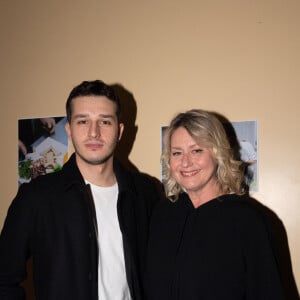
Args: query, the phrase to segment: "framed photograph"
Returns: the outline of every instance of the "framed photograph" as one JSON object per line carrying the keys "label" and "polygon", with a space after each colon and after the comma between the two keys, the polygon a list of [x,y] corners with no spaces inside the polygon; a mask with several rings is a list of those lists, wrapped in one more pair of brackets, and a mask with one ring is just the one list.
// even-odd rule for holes
{"label": "framed photograph", "polygon": [[240,159],[244,162],[246,166],[245,175],[245,180],[249,187],[249,191],[258,191],[258,146],[257,121],[241,121],[237,122],[231,122],[232,127],[233,126],[235,133],[239,146]]}
{"label": "framed photograph", "polygon": [[20,119],[18,121],[18,178],[19,184],[26,182],[28,182],[35,177],[60,170],[68,158],[68,138],[65,129],[66,117],[44,117],[42,118]]}

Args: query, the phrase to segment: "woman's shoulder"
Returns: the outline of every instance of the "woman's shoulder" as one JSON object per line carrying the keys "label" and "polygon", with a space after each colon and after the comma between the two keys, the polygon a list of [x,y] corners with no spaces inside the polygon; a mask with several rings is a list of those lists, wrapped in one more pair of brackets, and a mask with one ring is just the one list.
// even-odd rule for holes
{"label": "woman's shoulder", "polygon": [[224,207],[223,205],[225,214],[235,221],[240,227],[245,229],[250,228],[254,229],[255,228],[260,230],[265,229],[269,227],[267,216],[263,205],[256,200],[250,197],[246,196],[233,195],[229,195],[223,198]]}
{"label": "woman's shoulder", "polygon": [[262,209],[259,208],[263,206],[259,203],[259,202],[247,196],[243,195],[242,196],[234,194],[227,194],[229,195],[224,195],[220,197],[219,196],[219,201],[224,208],[224,209],[229,211],[237,217],[241,219],[250,218],[254,218],[259,219],[263,218],[263,214]]}

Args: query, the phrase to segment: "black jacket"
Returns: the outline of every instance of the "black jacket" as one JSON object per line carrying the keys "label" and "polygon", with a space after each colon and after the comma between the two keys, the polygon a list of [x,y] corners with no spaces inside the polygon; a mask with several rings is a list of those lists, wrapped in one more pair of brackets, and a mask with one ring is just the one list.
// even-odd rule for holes
{"label": "black jacket", "polygon": [[182,193],[177,202],[173,203],[168,200],[162,201],[154,210],[151,222],[145,281],[147,300],[264,300],[283,300],[281,281],[273,246],[272,236],[265,218],[251,203],[234,194],[220,196],[196,208],[192,204],[187,194]]}
{"label": "black jacket", "polygon": [[[98,300],[98,251],[96,235],[96,226],[93,200],[76,164],[75,155],[72,156],[61,171],[56,173],[41,176],[27,184],[22,185],[10,207],[0,238],[0,300],[24,299],[24,293],[19,283],[26,278],[26,260],[32,256],[35,293],[36,299],[75,300]],[[133,300],[142,299],[142,288],[140,282],[144,266],[149,220],[152,208],[158,197],[154,183],[147,176],[137,173],[130,173],[123,169],[118,163],[114,161],[114,169],[119,187],[118,207],[118,216],[123,238],[126,273],[129,286]]]}

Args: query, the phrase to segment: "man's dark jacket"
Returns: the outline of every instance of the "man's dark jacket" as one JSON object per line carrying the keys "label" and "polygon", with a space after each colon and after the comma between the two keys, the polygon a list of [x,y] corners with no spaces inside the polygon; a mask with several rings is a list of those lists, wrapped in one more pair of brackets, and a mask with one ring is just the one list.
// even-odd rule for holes
{"label": "man's dark jacket", "polygon": [[[35,295],[37,300],[98,300],[98,261],[97,228],[94,205],[89,188],[85,183],[76,164],[74,153],[60,172],[41,176],[27,184],[22,185],[10,207],[0,238],[0,300],[24,299],[24,293],[19,284],[26,276],[26,260],[32,256]],[[117,208],[120,227],[123,239],[126,273],[131,295],[134,300],[139,300],[143,298],[142,294],[141,279],[144,266],[144,259],[148,234],[148,224],[153,205],[158,199],[158,194],[154,184],[147,176],[137,173],[129,173],[114,161],[114,169],[119,187],[119,194]]]}

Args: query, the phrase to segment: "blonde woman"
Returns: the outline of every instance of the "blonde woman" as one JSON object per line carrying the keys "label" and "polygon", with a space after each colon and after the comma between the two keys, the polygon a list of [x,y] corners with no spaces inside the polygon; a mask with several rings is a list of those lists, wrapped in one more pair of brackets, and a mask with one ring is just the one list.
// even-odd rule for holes
{"label": "blonde woman", "polygon": [[206,300],[276,300],[283,299],[280,278],[272,248],[268,228],[262,215],[248,202],[243,199],[243,173],[240,161],[235,161],[223,125],[213,114],[206,111],[194,109],[177,115],[171,122],[165,136],[165,146],[162,158],[166,168],[166,178],[165,187],[168,200],[163,201],[154,212],[150,229],[150,239],[147,258],[146,287],[148,300],[197,300],[201,299]]}

